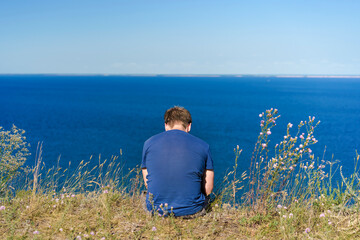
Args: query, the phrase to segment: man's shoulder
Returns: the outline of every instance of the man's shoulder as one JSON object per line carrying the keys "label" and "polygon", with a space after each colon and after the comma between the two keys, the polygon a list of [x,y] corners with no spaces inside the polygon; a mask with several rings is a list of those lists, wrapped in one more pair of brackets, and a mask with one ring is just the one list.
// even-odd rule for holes
{"label": "man's shoulder", "polygon": [[200,138],[195,136],[191,134],[188,134],[189,140],[190,138],[193,142],[203,146],[203,147],[208,148],[209,148],[209,144]]}
{"label": "man's shoulder", "polygon": [[207,151],[209,148],[209,144],[200,138],[189,133],[185,133],[184,131],[181,135],[182,140],[187,142],[189,144],[196,148],[201,149],[205,151]]}
{"label": "man's shoulder", "polygon": [[146,140],[144,144],[145,144],[145,145],[150,143],[151,142],[156,141],[156,140],[161,138],[163,137],[165,132],[160,132],[162,133],[159,133],[155,135],[152,136]]}

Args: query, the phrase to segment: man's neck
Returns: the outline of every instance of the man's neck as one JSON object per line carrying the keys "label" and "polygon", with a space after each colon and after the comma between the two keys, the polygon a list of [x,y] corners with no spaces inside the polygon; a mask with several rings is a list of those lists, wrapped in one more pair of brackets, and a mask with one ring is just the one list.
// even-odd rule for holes
{"label": "man's neck", "polygon": [[168,125],[170,124],[165,123],[165,129],[166,131],[171,130],[178,130],[183,131],[187,133],[190,132],[191,128],[191,123],[189,123],[187,127],[184,127],[183,124],[179,123],[180,124],[175,124],[172,126]]}
{"label": "man's neck", "polygon": [[174,125],[174,126],[167,129],[168,130],[177,130],[186,131],[186,129],[181,125]]}

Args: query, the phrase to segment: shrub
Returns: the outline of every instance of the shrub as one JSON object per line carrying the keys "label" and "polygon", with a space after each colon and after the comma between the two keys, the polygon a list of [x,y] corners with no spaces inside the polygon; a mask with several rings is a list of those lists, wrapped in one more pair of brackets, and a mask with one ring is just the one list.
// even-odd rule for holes
{"label": "shrub", "polygon": [[325,163],[316,160],[310,146],[318,142],[314,137],[314,130],[320,122],[315,123],[315,117],[311,117],[306,121],[301,121],[298,125],[296,132],[293,136],[291,132],[293,124],[289,123],[287,126],[287,131],[283,139],[280,143],[275,145],[275,151],[269,157],[269,137],[271,134],[271,129],[276,125],[276,121],[279,117],[277,109],[270,109],[258,116],[261,118],[260,126],[261,130],[252,156],[249,177],[249,187],[247,195],[247,199],[252,206],[258,208],[267,209],[287,199],[288,204],[296,200],[313,198],[318,195],[324,180],[327,176],[323,170]]}
{"label": "shrub", "polygon": [[28,155],[30,155],[28,149],[29,144],[27,143],[24,135],[25,131],[20,129],[13,125],[10,131],[6,131],[0,126],[0,194],[4,192],[7,188],[9,182],[18,174],[21,167],[25,162]]}

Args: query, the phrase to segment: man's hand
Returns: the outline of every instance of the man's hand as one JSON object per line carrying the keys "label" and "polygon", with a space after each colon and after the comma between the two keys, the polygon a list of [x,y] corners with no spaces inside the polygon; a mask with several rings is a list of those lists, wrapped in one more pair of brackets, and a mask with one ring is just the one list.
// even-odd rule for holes
{"label": "man's hand", "polygon": [[148,172],[146,168],[143,168],[142,171],[144,182],[146,189],[147,187],[147,178]]}
{"label": "man's hand", "polygon": [[203,177],[202,185],[203,191],[206,196],[210,195],[213,189],[214,185],[214,171],[212,170],[205,170]]}

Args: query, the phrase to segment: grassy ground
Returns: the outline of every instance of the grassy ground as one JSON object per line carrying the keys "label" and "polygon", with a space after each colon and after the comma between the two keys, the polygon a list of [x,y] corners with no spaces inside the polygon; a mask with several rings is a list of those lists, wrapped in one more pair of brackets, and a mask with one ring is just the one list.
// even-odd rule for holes
{"label": "grassy ground", "polygon": [[304,204],[299,203],[288,206],[278,206],[271,211],[263,212],[255,212],[247,208],[235,208],[227,204],[213,204],[212,208],[207,215],[195,219],[165,218],[158,216],[150,216],[143,209],[139,197],[129,195],[118,191],[105,190],[101,192],[89,192],[85,194],[78,194],[66,193],[60,195],[56,194],[37,194],[33,195],[31,191],[19,191],[15,197],[1,203],[6,208],[0,211],[0,239],[7,239],[331,239],[360,239],[359,211],[354,208],[346,208],[342,209],[337,206],[320,208],[321,204],[328,205],[325,199],[318,199],[319,204],[311,208],[303,208]]}

